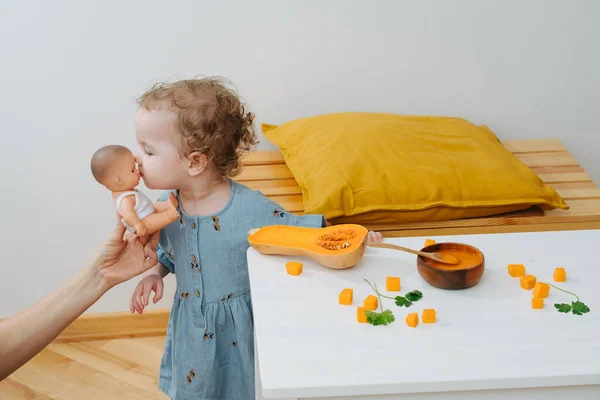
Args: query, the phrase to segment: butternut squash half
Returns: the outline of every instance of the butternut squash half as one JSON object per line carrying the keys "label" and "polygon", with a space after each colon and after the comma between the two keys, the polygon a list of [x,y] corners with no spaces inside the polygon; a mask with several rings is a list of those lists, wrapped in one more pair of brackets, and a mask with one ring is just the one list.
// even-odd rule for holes
{"label": "butternut squash half", "polygon": [[357,264],[363,256],[367,243],[368,231],[364,226],[353,224],[342,224],[325,227],[317,228],[302,227],[283,225],[271,225],[250,230],[248,239],[250,246],[263,254],[295,256],[306,256],[311,258],[319,264],[332,269],[342,269],[349,268]]}

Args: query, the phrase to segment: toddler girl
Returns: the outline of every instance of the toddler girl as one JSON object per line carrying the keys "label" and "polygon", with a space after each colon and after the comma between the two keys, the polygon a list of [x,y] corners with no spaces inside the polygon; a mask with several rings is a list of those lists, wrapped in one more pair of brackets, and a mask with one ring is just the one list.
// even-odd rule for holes
{"label": "toddler girl", "polygon": [[[134,123],[135,132],[141,152],[136,158],[141,176],[148,188],[173,191],[177,199],[180,218],[161,230],[158,252],[159,262],[138,284],[132,295],[130,309],[141,314],[153,291],[155,304],[163,295],[163,277],[170,273],[176,275],[176,294],[171,311],[160,372],[159,388],[172,399],[205,399],[250,400],[255,398],[253,316],[246,257],[248,230],[266,225],[283,224],[313,227],[327,226],[323,215],[296,215],[286,212],[276,203],[232,179],[240,171],[240,157],[257,143],[252,114],[247,112],[234,92],[227,87],[221,79],[207,78],[158,85],[140,97]],[[369,233],[370,241],[382,241],[381,234]],[[168,199],[170,192],[166,192],[161,200]]]}

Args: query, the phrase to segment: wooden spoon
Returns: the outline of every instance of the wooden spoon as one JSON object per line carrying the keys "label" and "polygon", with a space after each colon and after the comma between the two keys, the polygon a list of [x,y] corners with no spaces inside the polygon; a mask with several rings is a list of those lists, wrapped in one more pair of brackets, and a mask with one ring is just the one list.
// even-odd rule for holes
{"label": "wooden spoon", "polygon": [[373,243],[368,245],[371,247],[375,247],[392,249],[404,251],[414,254],[422,256],[428,258],[437,262],[451,265],[455,265],[460,264],[461,260],[455,256],[449,254],[445,254],[436,252],[432,253],[419,251],[404,247],[392,244],[386,243]]}

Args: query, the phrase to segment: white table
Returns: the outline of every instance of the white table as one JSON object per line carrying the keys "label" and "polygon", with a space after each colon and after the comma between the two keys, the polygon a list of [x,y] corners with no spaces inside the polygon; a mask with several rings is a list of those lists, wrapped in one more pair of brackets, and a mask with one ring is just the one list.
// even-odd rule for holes
{"label": "white table", "polygon": [[[478,399],[565,399],[569,394],[578,399],[600,399],[600,261],[589,261],[600,254],[600,230],[584,231],[449,236],[431,237],[437,241],[456,241],[471,244],[482,250],[486,258],[486,268],[480,284],[472,288],[460,291],[446,291],[430,286],[418,275],[413,254],[369,247],[359,265],[348,270],[329,270],[305,258],[262,255],[250,248],[248,254],[255,323],[258,398],[273,399]],[[553,283],[552,276],[555,267],[562,266],[567,270],[567,282],[557,285],[578,295],[592,310],[583,316],[559,313],[552,304],[575,301],[573,297],[551,287],[543,310],[531,309],[532,292],[521,289],[518,278],[509,277],[507,263],[524,263],[529,273]],[[363,278],[376,283],[382,294],[396,295],[385,290],[385,276],[401,276],[401,295],[418,288],[424,297],[409,308],[398,308],[392,300],[382,298],[384,309],[393,310],[396,321],[386,327],[356,323],[356,308],[368,294],[373,293]],[[436,308],[438,321],[434,324],[419,323],[417,328],[409,328],[404,320],[408,312],[421,312],[423,308]],[[304,262],[304,272],[298,277],[287,275],[284,263],[290,259]],[[425,237],[389,239],[385,241],[420,249]],[[353,306],[338,305],[338,293],[347,286],[354,289]]]}

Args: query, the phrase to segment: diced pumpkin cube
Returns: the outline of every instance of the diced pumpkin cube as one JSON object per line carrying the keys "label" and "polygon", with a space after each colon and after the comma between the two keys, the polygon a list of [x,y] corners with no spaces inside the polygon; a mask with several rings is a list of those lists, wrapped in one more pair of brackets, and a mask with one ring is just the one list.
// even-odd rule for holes
{"label": "diced pumpkin cube", "polygon": [[378,306],[378,298],[372,295],[368,295],[364,300],[364,304],[363,305],[365,310],[376,310]]}
{"label": "diced pumpkin cube", "polygon": [[527,275],[520,278],[520,286],[524,289],[528,290],[532,289],[535,285],[537,280],[535,276],[531,275]]}
{"label": "diced pumpkin cube", "polygon": [[534,297],[532,298],[531,307],[534,309],[542,309],[544,305],[544,299],[539,297]]}
{"label": "diced pumpkin cube", "polygon": [[561,267],[556,267],[553,276],[554,281],[557,282],[565,282],[566,280],[566,273],[565,269]]}
{"label": "diced pumpkin cube", "polygon": [[430,245],[436,244],[436,241],[432,239],[426,239],[424,245],[424,247],[426,247]]}
{"label": "diced pumpkin cube", "polygon": [[301,274],[303,270],[303,264],[299,262],[295,262],[291,261],[286,263],[286,269],[288,274],[292,275],[297,276]]}
{"label": "diced pumpkin cube", "polygon": [[434,309],[424,309],[422,313],[422,322],[425,323],[434,323],[436,320],[436,310]]}
{"label": "diced pumpkin cube", "polygon": [[387,277],[386,280],[386,289],[389,291],[400,291],[400,277]]}
{"label": "diced pumpkin cube", "polygon": [[513,277],[521,277],[525,276],[526,269],[524,265],[520,264],[508,264],[508,273]]}
{"label": "diced pumpkin cube", "polygon": [[353,300],[353,289],[349,288],[344,288],[339,294],[339,304],[344,305],[351,305]]}
{"label": "diced pumpkin cube", "polygon": [[411,327],[415,328],[418,324],[418,313],[411,313],[407,315],[406,320],[406,324]]}
{"label": "diced pumpkin cube", "polygon": [[547,283],[541,282],[537,282],[534,287],[533,296],[539,298],[544,298],[548,297],[548,295],[550,287]]}
{"label": "diced pumpkin cube", "polygon": [[361,323],[365,323],[367,322],[367,318],[364,307],[357,307],[357,322]]}

